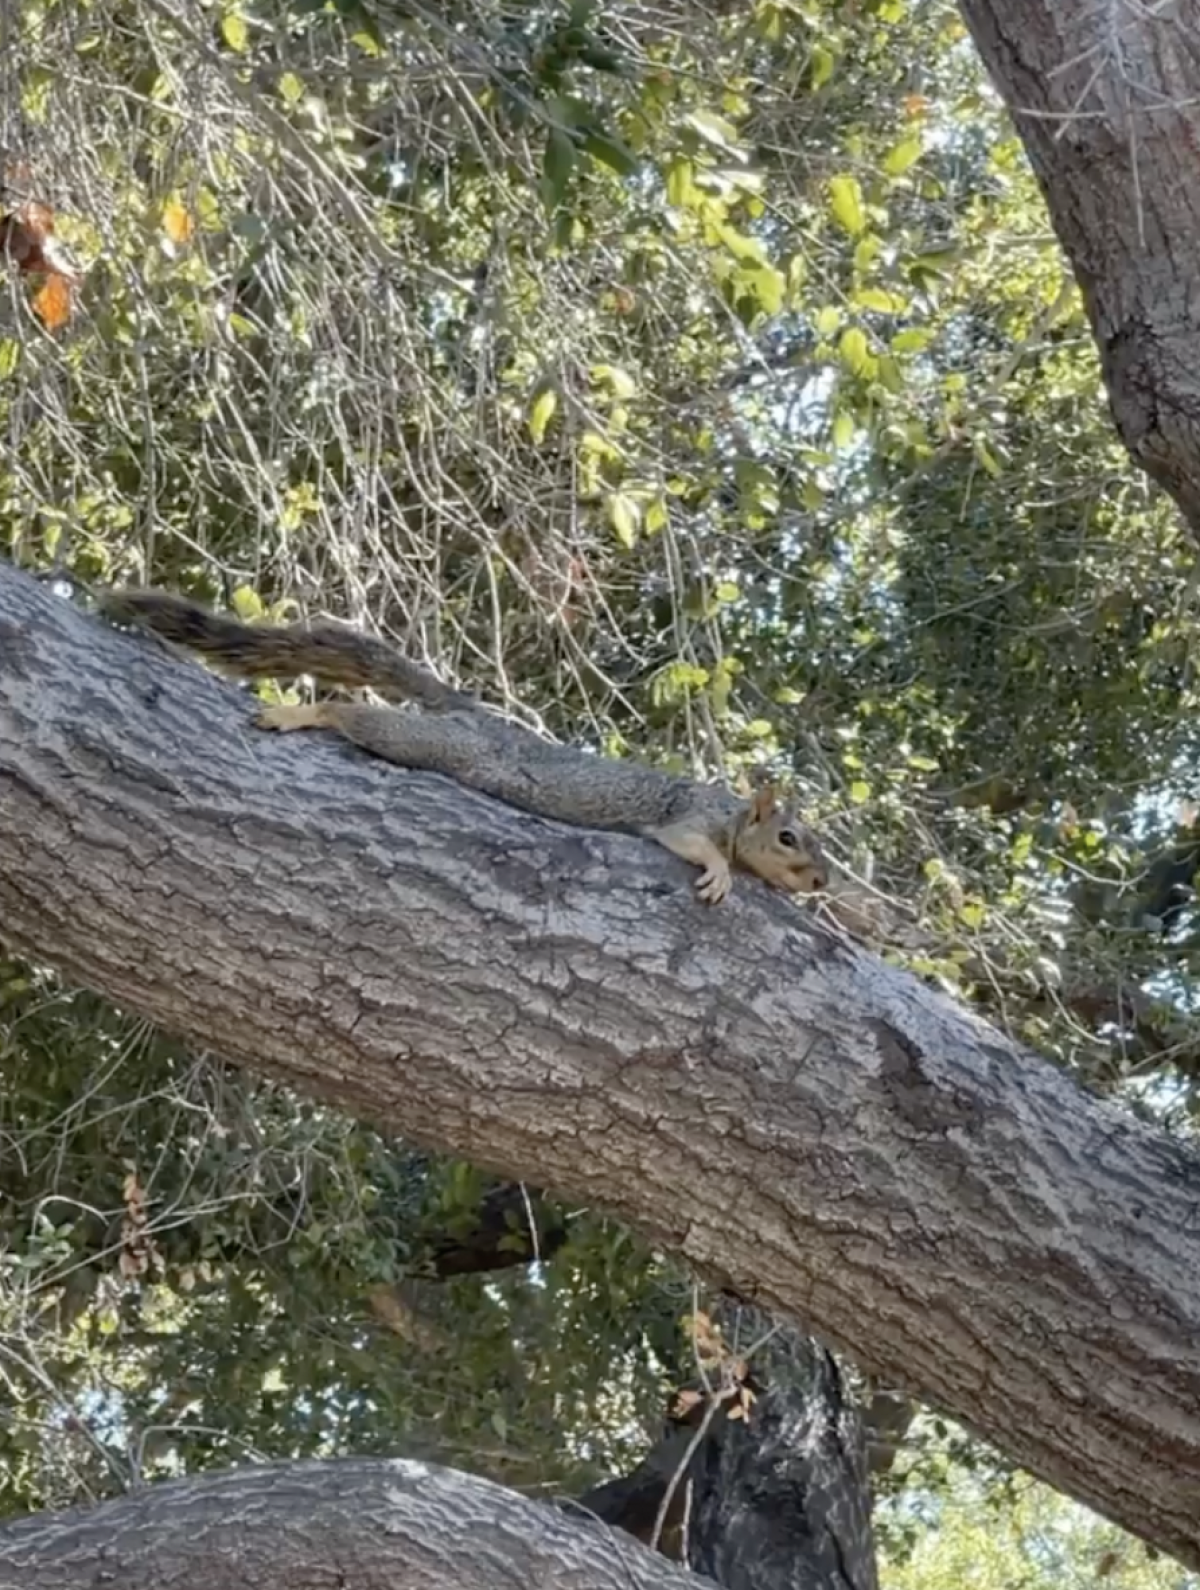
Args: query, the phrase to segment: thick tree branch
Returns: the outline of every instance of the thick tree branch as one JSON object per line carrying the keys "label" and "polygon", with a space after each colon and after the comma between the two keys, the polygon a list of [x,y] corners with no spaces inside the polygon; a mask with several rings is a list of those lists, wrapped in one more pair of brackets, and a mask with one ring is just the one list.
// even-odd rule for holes
{"label": "thick tree branch", "polygon": [[647,1590],[702,1590],[706,1582],[653,1555],[624,1534],[524,1499],[496,1485],[450,1470],[404,1460],[344,1460],[250,1467],[157,1486],[86,1511],[38,1515],[0,1529],[0,1590],[164,1590],[337,1590],[496,1590],[497,1585],[523,1585],[535,1590],[627,1590],[634,1584]]}
{"label": "thick tree branch", "polygon": [[819,932],[794,905],[745,880],[729,906],[705,911],[693,901],[687,867],[644,843],[538,823],[429,775],[412,775],[315,737],[281,741],[254,733],[244,696],[144,643],[106,630],[39,585],[0,565],[0,926],[16,949],[208,1048],[430,1146],[610,1209],[740,1294],[799,1318],[883,1379],[957,1414],[1031,1469],[1193,1564],[1200,1564],[1200,1164],[1176,1143],[1081,1093],[1063,1076],[910,978]]}
{"label": "thick tree branch", "polygon": [[1130,0],[1085,5],[1076,0],[960,0],[960,7],[993,80],[1008,105],[1046,198],[1054,226],[1076,273],[1096,338],[1116,422],[1130,454],[1179,503],[1195,535],[1200,537],[1200,238],[1200,32],[1191,3],[1135,4]]}

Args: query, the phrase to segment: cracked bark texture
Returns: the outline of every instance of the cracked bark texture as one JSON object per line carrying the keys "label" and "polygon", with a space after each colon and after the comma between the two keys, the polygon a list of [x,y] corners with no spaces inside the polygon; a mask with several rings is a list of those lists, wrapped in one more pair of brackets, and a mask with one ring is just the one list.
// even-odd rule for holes
{"label": "cracked bark texture", "polygon": [[1066,1077],[918,982],[825,935],[793,904],[744,879],[728,906],[706,911],[691,897],[692,870],[649,843],[539,822],[430,776],[383,765],[318,735],[280,739],[255,733],[245,695],[151,645],[106,629],[43,586],[0,564],[0,931],[16,950],[205,1047],[428,1146],[607,1208],[741,1296],[798,1319],[880,1378],[958,1416],[1031,1470],[1189,1563],[1200,1566],[1200,1160],[1170,1138],[1081,1093]]}
{"label": "cracked bark texture", "polygon": [[156,1486],[92,1509],[35,1516],[0,1529],[0,1590],[247,1590],[454,1590],[496,1590],[499,1586],[546,1590],[702,1590],[704,1581],[651,1554],[624,1534],[558,1512],[482,1480],[409,1460],[349,1460],[250,1467]]}
{"label": "cracked bark texture", "polygon": [[1109,0],[960,0],[960,9],[993,80],[1009,108],[1048,205],[1053,225],[1075,271],[1091,321],[1118,430],[1131,455],[1180,505],[1195,536],[1200,537],[1200,32],[1194,0],[1163,0],[1154,6]]}

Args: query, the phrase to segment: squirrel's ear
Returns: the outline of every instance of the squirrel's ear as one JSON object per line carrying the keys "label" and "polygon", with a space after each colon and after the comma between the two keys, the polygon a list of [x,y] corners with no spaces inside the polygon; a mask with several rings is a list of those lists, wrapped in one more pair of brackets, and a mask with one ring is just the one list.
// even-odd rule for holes
{"label": "squirrel's ear", "polygon": [[764,822],[772,816],[776,808],[776,791],[773,783],[767,782],[760,786],[754,793],[751,800],[750,813],[753,822]]}

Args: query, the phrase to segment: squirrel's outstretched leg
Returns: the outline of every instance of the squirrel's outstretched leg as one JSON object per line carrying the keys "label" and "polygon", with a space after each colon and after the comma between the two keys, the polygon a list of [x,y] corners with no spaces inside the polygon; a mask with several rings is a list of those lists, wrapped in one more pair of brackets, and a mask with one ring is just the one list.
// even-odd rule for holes
{"label": "squirrel's outstretched leg", "polygon": [[325,701],[312,704],[263,706],[258,710],[258,727],[283,732],[317,729],[330,730],[380,758],[402,766],[440,772],[468,786],[509,799],[503,782],[502,749],[497,736],[506,728],[475,709],[460,711],[416,712],[364,703]]}
{"label": "squirrel's outstretched leg", "polygon": [[280,704],[260,707],[257,719],[258,727],[284,732],[317,728],[337,728],[336,723],[328,721],[324,714],[328,703],[294,705]]}
{"label": "squirrel's outstretched leg", "polygon": [[710,904],[720,903],[730,892],[732,881],[729,861],[709,835],[700,828],[686,820],[657,828],[646,828],[642,832],[680,857],[705,869],[696,884],[696,891],[701,900]]}

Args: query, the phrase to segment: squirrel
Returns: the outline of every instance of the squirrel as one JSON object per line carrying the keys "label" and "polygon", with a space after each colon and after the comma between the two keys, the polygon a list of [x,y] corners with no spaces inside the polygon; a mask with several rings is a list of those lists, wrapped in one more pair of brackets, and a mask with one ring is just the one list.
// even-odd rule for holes
{"label": "squirrel", "polygon": [[648,837],[703,870],[695,888],[701,901],[716,905],[730,893],[733,866],[790,893],[816,893],[829,883],[829,866],[817,838],[765,785],[746,801],[719,786],[701,784],[640,764],[611,760],[549,740],[488,710],[473,696],[454,690],[383,641],[340,624],[250,625],[212,612],[182,597],[150,590],[118,590],[99,596],[100,611],[115,622],[140,624],[164,640],[202,654],[223,670],[245,678],[309,676],[345,687],[371,686],[386,697],[414,701],[423,711],[342,701],[261,706],[257,721],[260,728],[284,732],[329,728],[373,755],[398,765],[440,773],[464,786],[531,813],[576,826],[628,832]]}

